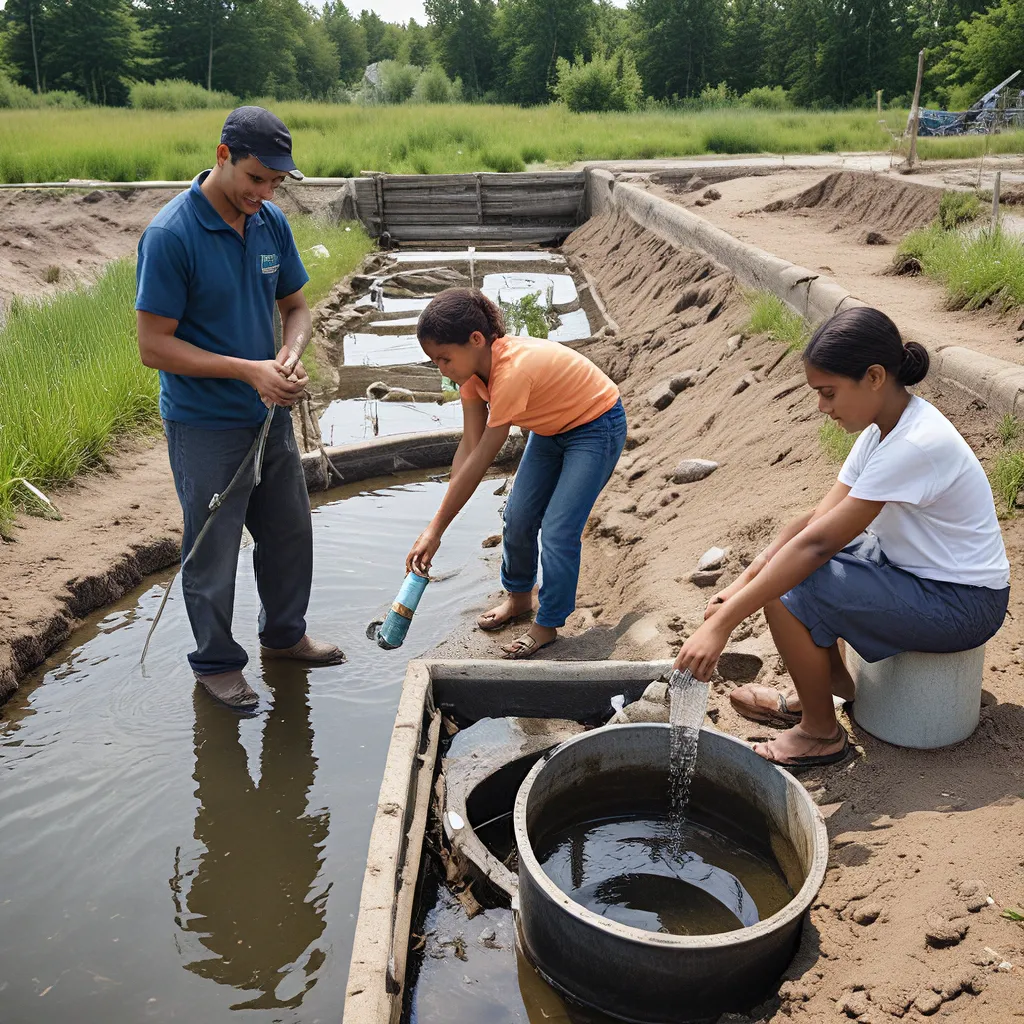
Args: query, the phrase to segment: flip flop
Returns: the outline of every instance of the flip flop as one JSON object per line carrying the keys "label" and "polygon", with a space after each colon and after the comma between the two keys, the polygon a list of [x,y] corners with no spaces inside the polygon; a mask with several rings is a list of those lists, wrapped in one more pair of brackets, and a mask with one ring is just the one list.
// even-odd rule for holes
{"label": "flip flop", "polygon": [[749,720],[776,725],[791,726],[799,723],[802,718],[802,711],[790,709],[785,694],[763,684],[745,684],[734,689],[729,695],[730,701],[737,712]]}
{"label": "flip flop", "polygon": [[[527,658],[555,642],[553,640],[540,644],[527,633],[516,639],[502,649],[505,653],[505,660],[517,660]],[[510,651],[506,647],[518,647],[518,650]]]}
{"label": "flip flop", "polygon": [[[773,741],[752,745],[755,752],[769,762],[790,771],[838,763],[846,759],[851,754],[851,747],[849,741],[849,736],[845,729],[840,725],[836,735],[827,740],[811,737],[806,737],[819,743],[834,742],[842,733],[843,743],[841,749],[833,753],[820,755],[808,755],[783,759],[772,757],[770,748]],[[766,753],[757,751],[759,745]]]}

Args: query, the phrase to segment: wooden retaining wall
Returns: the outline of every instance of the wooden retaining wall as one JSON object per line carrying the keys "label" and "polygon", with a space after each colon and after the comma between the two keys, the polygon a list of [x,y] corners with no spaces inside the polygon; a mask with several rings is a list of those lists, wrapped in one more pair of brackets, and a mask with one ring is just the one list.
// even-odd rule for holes
{"label": "wooden retaining wall", "polygon": [[474,241],[537,243],[558,242],[586,220],[586,172],[478,173],[443,175],[377,175],[352,179],[350,183],[356,214],[373,237],[388,234],[395,242]]}

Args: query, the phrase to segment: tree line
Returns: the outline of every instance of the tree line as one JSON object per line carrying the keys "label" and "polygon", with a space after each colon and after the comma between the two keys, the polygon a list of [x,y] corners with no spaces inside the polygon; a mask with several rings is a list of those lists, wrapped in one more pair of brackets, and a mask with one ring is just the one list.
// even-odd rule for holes
{"label": "tree line", "polygon": [[363,82],[366,66],[383,61],[441,72],[459,87],[450,94],[467,100],[532,105],[567,97],[565,82],[574,71],[583,83],[582,109],[650,103],[686,104],[774,88],[780,103],[825,108],[869,104],[880,88],[889,103],[907,103],[915,81],[918,50],[926,50],[925,96],[931,103],[963,108],[1024,63],[1024,0],[864,0],[631,0],[624,10],[605,0],[425,0],[427,23],[391,24],[369,10],[354,18],[342,0],[328,0],[321,9],[290,0],[8,0],[0,16],[0,74],[36,93],[69,89],[95,104],[126,104],[131,83],[179,79],[239,97],[307,98],[346,101]]}

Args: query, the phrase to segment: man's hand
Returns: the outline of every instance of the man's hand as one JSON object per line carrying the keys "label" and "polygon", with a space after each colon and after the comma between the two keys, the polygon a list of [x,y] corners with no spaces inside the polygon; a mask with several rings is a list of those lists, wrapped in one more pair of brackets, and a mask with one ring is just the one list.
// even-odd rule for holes
{"label": "man's hand", "polygon": [[299,361],[299,354],[292,354],[291,350],[288,344],[284,344],[278,352],[275,358],[275,362],[281,367],[282,374],[285,378],[289,378],[293,373],[297,372],[301,364]]}
{"label": "man's hand", "polygon": [[286,379],[282,374],[283,367],[275,360],[261,360],[259,361],[250,361],[246,369],[246,380],[259,394],[264,403],[290,407],[298,401],[304,390],[306,377],[303,381]]}
{"label": "man's hand", "polygon": [[419,536],[408,554],[406,562],[406,570],[414,572],[422,576],[428,576],[433,557],[440,545],[441,538],[428,528]]}

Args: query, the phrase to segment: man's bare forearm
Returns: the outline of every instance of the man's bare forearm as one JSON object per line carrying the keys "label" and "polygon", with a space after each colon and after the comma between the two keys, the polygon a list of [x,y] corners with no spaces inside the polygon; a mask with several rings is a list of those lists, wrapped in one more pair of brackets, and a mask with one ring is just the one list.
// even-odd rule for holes
{"label": "man's bare forearm", "polygon": [[308,344],[311,334],[311,313],[307,306],[303,305],[289,310],[283,318],[282,329],[283,345],[289,350],[289,355],[284,367],[290,371],[302,356]]}
{"label": "man's bare forearm", "polygon": [[203,378],[235,379],[249,382],[250,360],[222,355],[205,350],[173,335],[154,336],[140,333],[139,345],[142,362],[150,368],[183,376]]}

